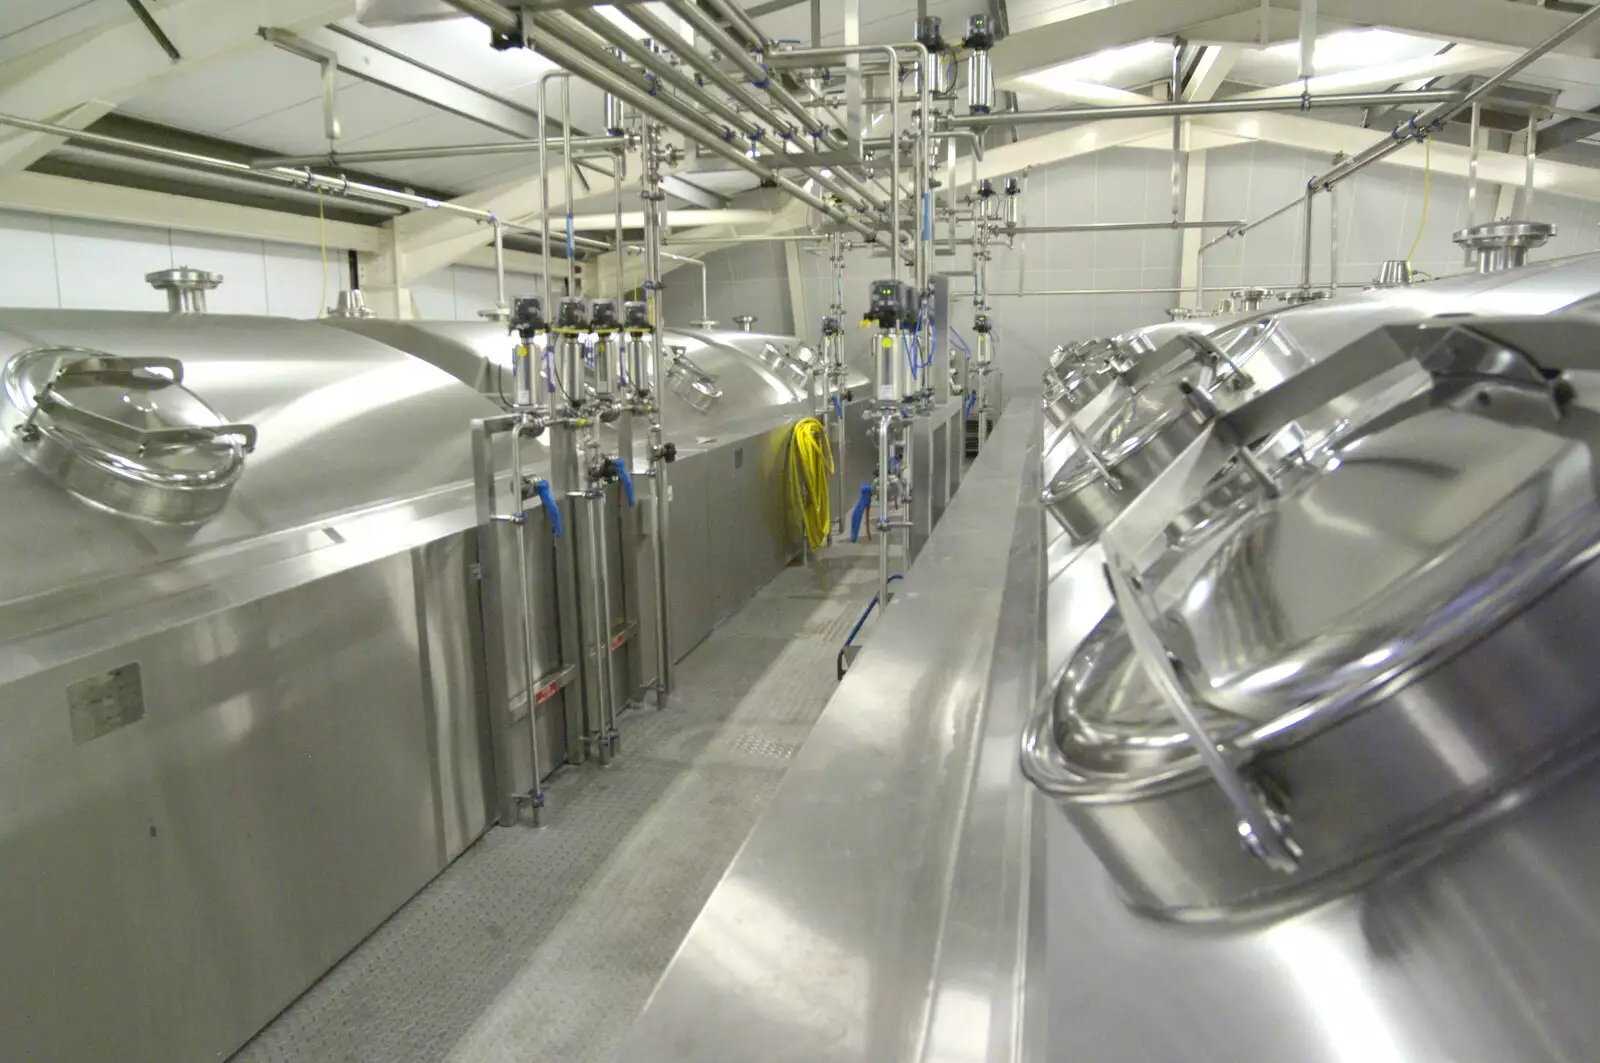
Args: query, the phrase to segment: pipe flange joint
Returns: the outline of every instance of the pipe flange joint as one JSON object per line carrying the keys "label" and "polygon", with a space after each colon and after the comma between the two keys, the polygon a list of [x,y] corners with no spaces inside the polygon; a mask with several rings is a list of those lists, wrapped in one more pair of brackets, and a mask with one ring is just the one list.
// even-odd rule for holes
{"label": "pipe flange joint", "polygon": [[747,135],[752,144],[758,143],[765,135],[765,130],[758,125],[754,127],[752,132]]}
{"label": "pipe flange joint", "polygon": [[794,125],[786,123],[782,128],[777,131],[778,136],[785,141],[791,140],[794,136],[795,130]]}

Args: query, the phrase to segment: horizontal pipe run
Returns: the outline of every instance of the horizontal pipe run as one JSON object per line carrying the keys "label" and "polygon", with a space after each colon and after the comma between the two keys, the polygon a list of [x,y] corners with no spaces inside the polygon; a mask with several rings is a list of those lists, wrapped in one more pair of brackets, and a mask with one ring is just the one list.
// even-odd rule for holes
{"label": "horizontal pipe run", "polygon": [[771,242],[826,242],[829,238],[828,234],[774,234],[772,235],[753,235],[743,236],[674,238],[664,241],[663,245],[668,247],[706,245],[719,245]]}
{"label": "horizontal pipe run", "polygon": [[[441,210],[488,223],[497,220],[493,210],[474,208],[364,182],[319,174],[307,169],[284,167],[256,169],[245,163],[30,119],[23,117],[0,113],[0,125],[63,138],[72,143],[90,145],[245,178],[254,178],[264,182],[322,192],[353,199],[389,204],[417,210]],[[578,237],[574,244],[587,249],[610,250],[611,244]],[[535,227],[500,219],[505,228],[523,232],[537,232]]]}
{"label": "horizontal pipe run", "polygon": [[[1181,294],[1197,290],[1190,287],[1168,286],[1166,287],[1126,288],[1015,290],[1007,291],[989,291],[988,297],[1078,296],[1167,294]],[[1298,282],[1280,282],[1272,285],[1232,284],[1226,287],[1216,287],[1206,286],[1199,289],[1200,293],[1232,291],[1254,287],[1287,291],[1295,291],[1300,289]],[[1343,282],[1333,287],[1345,289],[1364,289],[1370,287],[1373,282]],[[952,292],[952,298],[971,299],[971,292]],[[1317,285],[1316,288],[1327,288],[1327,285]],[[950,276],[969,275],[965,273]]]}
{"label": "horizontal pipe run", "polygon": [[[793,181],[746,157],[743,152],[724,142],[705,127],[703,114],[689,118],[631,81],[618,76],[629,72],[591,42],[573,42],[562,34],[564,27],[540,16],[535,23],[548,31],[536,42],[536,50],[566,69],[581,70],[585,80],[628,101],[640,112],[695,140],[708,150],[758,177],[771,181],[808,205],[866,235],[875,232]],[[452,4],[500,29],[510,13],[490,0],[449,0]],[[513,29],[517,19],[510,18]],[[497,16],[486,15],[493,9]]]}
{"label": "horizontal pipe run", "polygon": [[[175,184],[187,184],[314,206],[319,203],[321,197],[318,191],[274,181],[264,181],[257,175],[239,176],[202,169],[190,164],[182,164],[93,147],[68,144],[52,150],[46,159],[128,174],[139,174]],[[339,203],[341,209],[360,213],[379,219],[387,219],[406,213],[405,208],[396,204],[343,197]]]}
{"label": "horizontal pipe run", "polygon": [[[534,153],[540,150],[539,140],[432,146],[426,147],[300,155],[272,156],[252,160],[249,165],[255,170],[282,166],[301,166],[324,165],[333,167],[373,163]],[[598,135],[573,138],[574,157],[610,154],[627,147],[627,136]],[[563,151],[563,138],[548,138],[545,150],[557,153]]]}
{"label": "horizontal pipe run", "polygon": [[1066,122],[1237,114],[1245,114],[1266,111],[1298,111],[1322,108],[1421,105],[1453,99],[1459,94],[1451,90],[1419,90],[1415,91],[1341,93],[1315,95],[1098,106],[1081,106],[1054,110],[983,115],[961,115],[950,117],[949,124],[956,128],[980,129],[995,126],[1054,124]]}
{"label": "horizontal pipe run", "polygon": [[996,229],[997,235],[1023,235],[1065,233],[1090,233],[1159,230],[1183,230],[1232,229],[1245,225],[1244,220],[1227,220],[1205,221],[1118,222],[1057,225],[1003,227]]}
{"label": "horizontal pipe run", "polygon": [[1202,255],[1213,247],[1231,238],[1243,235],[1278,217],[1297,209],[1303,207],[1303,197],[1298,197],[1294,200],[1260,218],[1229,230],[1202,245],[1198,253]]}

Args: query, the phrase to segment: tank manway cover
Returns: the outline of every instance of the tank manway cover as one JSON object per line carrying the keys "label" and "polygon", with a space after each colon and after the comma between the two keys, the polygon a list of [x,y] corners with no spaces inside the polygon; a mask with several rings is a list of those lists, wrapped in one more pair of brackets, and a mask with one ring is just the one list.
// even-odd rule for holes
{"label": "tank manway cover", "polygon": [[257,437],[252,425],[230,423],[184,385],[182,362],[171,358],[127,358],[87,348],[52,346],[25,350],[6,363],[3,373],[4,404],[0,411],[10,444],[29,462],[60,485],[90,503],[118,513],[162,522],[189,523],[205,520],[223,509]]}

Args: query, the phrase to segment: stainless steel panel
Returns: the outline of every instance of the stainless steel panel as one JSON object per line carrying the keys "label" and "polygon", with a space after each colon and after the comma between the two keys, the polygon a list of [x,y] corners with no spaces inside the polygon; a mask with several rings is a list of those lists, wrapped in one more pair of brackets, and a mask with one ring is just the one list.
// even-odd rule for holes
{"label": "stainless steel panel", "polygon": [[669,597],[672,604],[670,643],[676,655],[686,654],[709,634],[715,625],[712,551],[710,545],[712,515],[710,505],[711,459],[704,450],[686,454],[681,452],[671,471],[672,502],[668,559]]}
{"label": "stainless steel panel", "polygon": [[487,714],[489,707],[480,669],[482,664],[468,630],[480,620],[472,568],[476,558],[475,533],[469,532],[444,538],[411,551],[423,695],[427,705],[428,741],[438,802],[438,827],[447,860],[461,854],[486,828],[495,812]]}
{"label": "stainless steel panel", "polygon": [[[436,369],[391,348],[357,336],[282,319],[105,312],[6,310],[0,313],[0,361],[36,344],[78,345],[132,357],[179,357],[185,364],[185,385],[230,421],[255,424],[261,436],[225,511],[201,525],[168,527],[120,518],[87,506],[20,461],[8,440],[0,440],[0,481],[8,501],[4,514],[14,531],[0,536],[0,604],[145,568],[152,563],[185,557],[405,498],[417,498],[472,479],[467,430],[472,418],[493,414],[494,406]],[[51,551],[36,548],[43,535],[56,545]]]}
{"label": "stainless steel panel", "polygon": [[[984,687],[994,661],[997,623],[1012,551],[1020,486],[1036,418],[1006,417],[899,594],[905,605],[888,611],[790,768],[781,788],[703,911],[618,1057],[626,1061],[763,1060],[816,1062],[986,1058],[971,1040],[1008,1042],[1003,1018],[992,1028],[973,1022],[974,1008],[989,1006],[994,956],[1018,945],[1016,920],[963,922],[952,934],[975,934],[992,948],[970,966],[943,978],[942,958],[961,954],[953,937],[940,946],[954,889],[971,898],[971,880],[953,884],[953,869],[965,837],[961,828],[979,796],[1002,798],[1016,786],[1014,745],[991,758],[983,735]],[[980,889],[988,903],[1009,903]]]}
{"label": "stainless steel panel", "polygon": [[[1591,761],[1493,824],[1449,840],[1444,850],[1353,895],[1289,919],[1236,927],[1188,928],[1141,918],[1126,908],[1100,862],[1059,811],[1041,810],[1048,832],[1048,978],[1043,1008],[1049,1014],[1051,1058],[1133,1063],[1161,1059],[1347,1063],[1351,1060],[1562,1061],[1586,1058],[1600,1034],[1594,1003],[1593,956],[1600,940],[1586,900],[1600,888],[1600,850],[1573,826],[1587,823],[1600,796],[1600,774]],[[1063,662],[1108,606],[1097,548],[1088,548],[1058,570],[1048,592],[1052,668]],[[1183,1021],[1151,1021],[1152,1014],[1185,1017]],[[1159,1011],[1152,1012],[1152,986],[1159,987]]]}
{"label": "stainless steel panel", "polygon": [[[9,873],[0,876],[0,1041],[11,1059],[215,1059],[239,1045],[437,872],[446,860],[430,738],[471,730],[429,715],[456,709],[424,700],[418,659],[417,594],[411,555],[404,552],[146,637],[86,645],[79,658],[0,686],[7,740],[0,744],[0,847]],[[74,684],[135,662],[141,667],[145,719],[81,744],[72,739],[66,691]]]}

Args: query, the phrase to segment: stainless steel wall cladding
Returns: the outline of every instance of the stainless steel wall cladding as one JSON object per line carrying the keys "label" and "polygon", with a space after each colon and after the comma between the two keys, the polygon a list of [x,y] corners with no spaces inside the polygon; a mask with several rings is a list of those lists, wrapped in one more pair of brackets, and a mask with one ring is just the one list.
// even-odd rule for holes
{"label": "stainless steel wall cladding", "polygon": [[[1600,322],[1586,312],[1600,286],[1600,255],[1503,273],[1373,292],[1245,319],[1205,339],[1220,381],[1250,379],[1237,397],[1186,378],[1178,396],[1164,394],[1171,364],[1123,397],[1107,396],[1048,432],[1045,456],[1069,534],[1098,542],[1115,605],[1081,642],[1067,648],[1054,686],[1024,738],[1025,772],[1059,803],[1135,909],[1173,920],[1267,918],[1320,901],[1424,855],[1573,768],[1600,734],[1600,676],[1571,633],[1589,628],[1600,609],[1593,555],[1600,542],[1600,506],[1589,457],[1600,440]],[[1132,423],[1188,426],[1168,450],[1132,447],[1160,459],[1123,482],[1131,498],[1105,493]]]}

